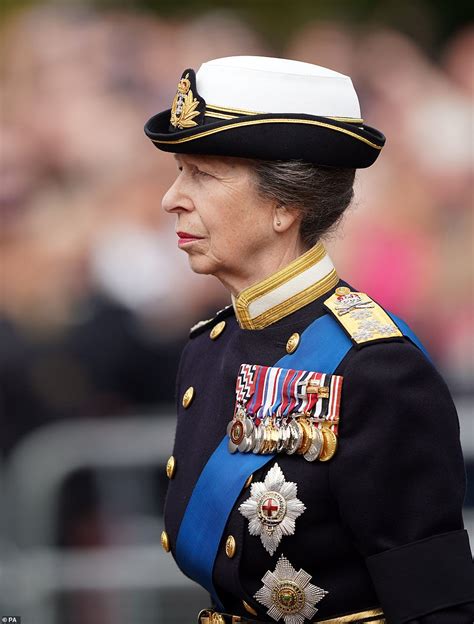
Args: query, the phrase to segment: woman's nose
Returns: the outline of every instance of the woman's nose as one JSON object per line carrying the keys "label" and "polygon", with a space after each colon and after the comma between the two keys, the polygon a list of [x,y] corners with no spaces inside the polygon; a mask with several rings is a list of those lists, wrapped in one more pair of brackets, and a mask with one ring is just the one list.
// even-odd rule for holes
{"label": "woman's nose", "polygon": [[170,187],[163,197],[162,202],[162,206],[163,210],[169,213],[174,213],[178,212],[189,211],[193,209],[193,203],[190,197],[184,190],[182,182],[180,180],[180,176],[179,176]]}

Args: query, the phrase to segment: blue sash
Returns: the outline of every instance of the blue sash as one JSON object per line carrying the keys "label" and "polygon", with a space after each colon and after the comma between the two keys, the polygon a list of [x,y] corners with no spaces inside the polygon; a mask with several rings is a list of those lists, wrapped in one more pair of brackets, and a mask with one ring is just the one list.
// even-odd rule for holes
{"label": "blue sash", "polygon": [[[208,590],[219,608],[223,609],[213,585],[212,576],[215,559],[228,518],[237,499],[241,492],[248,477],[273,459],[276,455],[257,455],[250,453],[240,453],[230,454],[227,448],[228,438],[226,434],[207,462],[193,490],[181,523],[176,543],[176,559],[181,569],[185,574]],[[332,374],[353,345],[337,321],[328,313],[311,323],[302,334],[297,352],[283,357],[273,365],[277,367],[317,371]],[[422,345],[405,323],[393,315],[389,315],[407,337],[427,355]]]}

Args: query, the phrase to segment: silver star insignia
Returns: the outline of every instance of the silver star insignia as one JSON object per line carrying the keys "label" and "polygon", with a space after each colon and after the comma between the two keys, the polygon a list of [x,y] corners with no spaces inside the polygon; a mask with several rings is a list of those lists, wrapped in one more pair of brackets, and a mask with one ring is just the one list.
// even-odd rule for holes
{"label": "silver star insignia", "polygon": [[305,618],[311,619],[318,610],[315,606],[328,592],[310,583],[311,577],[308,573],[301,569],[297,572],[287,559],[282,554],[276,565],[274,573],[268,570],[262,578],[263,586],[253,597],[268,609],[267,615],[278,622],[282,617],[286,624],[303,624]]}
{"label": "silver star insignia", "polygon": [[263,482],[252,483],[250,497],[240,505],[239,510],[241,514],[249,520],[249,531],[251,535],[260,536],[262,544],[270,555],[274,554],[283,536],[293,535],[295,531],[295,521],[306,509],[304,505],[297,497],[297,483],[285,481],[284,474],[276,463],[267,473]]}

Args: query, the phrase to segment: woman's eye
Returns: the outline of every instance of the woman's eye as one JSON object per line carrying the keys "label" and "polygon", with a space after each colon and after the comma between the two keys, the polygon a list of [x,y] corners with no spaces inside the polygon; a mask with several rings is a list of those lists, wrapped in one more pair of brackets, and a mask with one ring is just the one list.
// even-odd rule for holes
{"label": "woman's eye", "polygon": [[208,176],[210,175],[206,172],[201,170],[196,167],[194,170],[194,174],[200,176]]}
{"label": "woman's eye", "polygon": [[[187,173],[192,176],[207,177],[211,177],[211,174],[208,173],[202,170],[195,166],[191,166],[193,167],[186,167],[186,168]],[[178,166],[177,169],[179,172],[183,172],[185,169],[185,167],[181,166]]]}

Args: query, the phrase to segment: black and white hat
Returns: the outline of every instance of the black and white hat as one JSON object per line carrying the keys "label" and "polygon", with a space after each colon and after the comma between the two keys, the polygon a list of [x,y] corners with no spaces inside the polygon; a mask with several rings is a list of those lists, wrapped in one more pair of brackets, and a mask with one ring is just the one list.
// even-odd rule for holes
{"label": "black and white hat", "polygon": [[326,68],[304,62],[268,57],[238,56],[212,60],[203,64],[196,74],[191,68],[183,72],[171,108],[155,115],[145,124],[145,133],[159,149],[170,152],[243,157],[270,160],[284,160],[297,159],[325,166],[355,168],[369,167],[375,161],[385,142],[382,132],[364,124],[357,95],[349,77]]}

